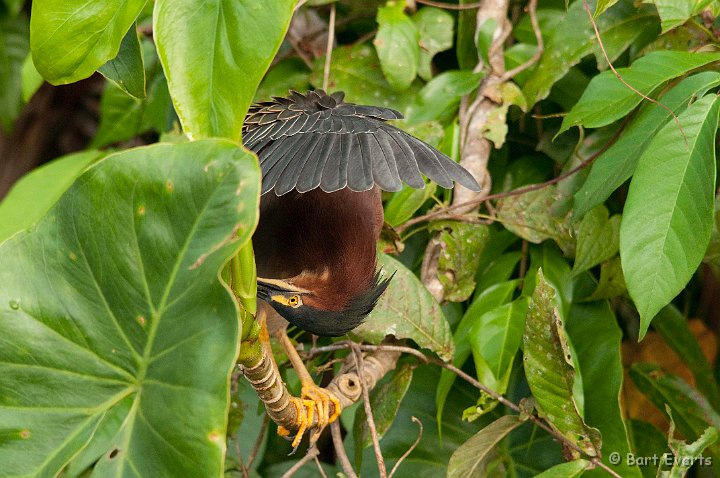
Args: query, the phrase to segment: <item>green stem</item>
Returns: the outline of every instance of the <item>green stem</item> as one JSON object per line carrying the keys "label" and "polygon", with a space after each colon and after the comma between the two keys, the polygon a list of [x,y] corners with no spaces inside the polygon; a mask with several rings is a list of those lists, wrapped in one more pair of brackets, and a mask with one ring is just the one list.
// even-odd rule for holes
{"label": "green stem", "polygon": [[242,327],[240,353],[238,362],[250,367],[260,359],[262,351],[262,345],[259,340],[260,326],[254,317],[257,311],[257,286],[256,269],[252,242],[248,241],[231,260],[230,269],[232,289],[241,306],[240,317]]}

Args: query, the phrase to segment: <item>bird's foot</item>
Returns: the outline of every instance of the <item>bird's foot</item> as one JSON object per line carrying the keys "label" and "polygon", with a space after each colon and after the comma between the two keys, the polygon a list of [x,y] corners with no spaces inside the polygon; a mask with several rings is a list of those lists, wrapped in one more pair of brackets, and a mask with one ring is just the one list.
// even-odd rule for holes
{"label": "bird's foot", "polygon": [[[330,392],[316,385],[311,381],[303,383],[302,390],[302,399],[312,401],[317,409],[317,424],[310,438],[311,447],[317,441],[324,428],[336,420],[340,415],[342,407],[338,398]],[[332,413],[330,406],[332,404]]]}
{"label": "bird's foot", "polygon": [[[317,422],[314,430],[310,436],[310,446],[313,446],[317,441],[324,428],[335,421],[340,415],[342,407],[339,400],[333,394],[311,382],[303,384],[302,389],[301,398],[291,397],[290,399],[297,410],[297,431],[292,443],[293,454],[300,443],[305,432],[312,426],[313,420],[317,412]],[[281,425],[278,429],[278,434],[282,436],[290,436],[291,432]],[[330,407],[332,404],[332,413]]]}

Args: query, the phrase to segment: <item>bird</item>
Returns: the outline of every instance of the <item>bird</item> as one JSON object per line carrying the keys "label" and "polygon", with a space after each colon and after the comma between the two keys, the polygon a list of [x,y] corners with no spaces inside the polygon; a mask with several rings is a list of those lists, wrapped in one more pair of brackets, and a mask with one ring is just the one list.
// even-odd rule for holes
{"label": "bird", "polygon": [[[328,93],[319,89],[303,94],[292,90],[288,96],[252,104],[246,116],[242,130],[243,145],[258,156],[262,174],[260,220],[252,238],[257,270],[257,297],[289,323],[318,336],[341,337],[359,326],[376,305],[393,276],[383,277],[376,264],[376,246],[384,221],[381,191],[400,191],[404,183],[413,188],[425,188],[423,174],[443,187],[452,188],[455,182],[473,191],[481,191],[474,177],[460,165],[433,147],[388,122],[404,118],[400,112],[386,107],[359,105],[345,101],[343,91]],[[297,406],[318,403],[318,428],[310,440],[316,440],[323,427],[337,418],[341,409],[338,399],[316,386],[282,327],[276,332],[302,382],[302,397]],[[292,446],[296,447],[307,424],[300,423]]]}

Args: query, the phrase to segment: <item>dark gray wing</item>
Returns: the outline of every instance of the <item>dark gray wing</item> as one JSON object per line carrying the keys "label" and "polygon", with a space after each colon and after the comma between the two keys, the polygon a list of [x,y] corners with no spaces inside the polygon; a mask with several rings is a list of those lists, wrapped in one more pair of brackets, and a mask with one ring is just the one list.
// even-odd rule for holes
{"label": "dark gray wing", "polygon": [[263,174],[262,194],[272,190],[279,196],[294,190],[305,192],[319,187],[327,193],[348,187],[354,191],[366,191],[377,185],[384,191],[400,191],[403,182],[414,188],[424,188],[423,174],[443,187],[452,189],[454,181],[474,191],[480,191],[478,183],[467,170],[433,147],[386,122],[402,118],[400,112],[387,108],[358,105],[343,102],[344,94],[339,92],[328,95],[321,89],[303,95],[293,91],[288,98],[274,97],[272,101],[257,103],[251,106],[243,127],[243,143],[258,155]]}

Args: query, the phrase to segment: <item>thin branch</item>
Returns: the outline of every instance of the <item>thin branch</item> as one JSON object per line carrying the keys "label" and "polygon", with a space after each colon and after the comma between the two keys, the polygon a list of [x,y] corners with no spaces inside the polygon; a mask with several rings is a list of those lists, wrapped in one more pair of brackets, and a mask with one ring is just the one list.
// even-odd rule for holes
{"label": "thin branch", "polygon": [[331,424],[331,433],[334,447],[337,457],[339,460],[343,469],[344,474],[349,478],[358,478],[350,462],[344,447],[341,434],[339,422],[336,421]]}
{"label": "thin branch", "polygon": [[500,81],[504,83],[513,78],[521,72],[529,68],[539,61],[544,51],[544,44],[537,16],[537,0],[530,0],[528,7],[528,12],[533,30],[536,39],[537,45],[536,49],[533,55],[529,60],[509,71],[503,74]]}
{"label": "thin branch", "polygon": [[331,60],[335,34],[336,8],[336,4],[332,3],[330,12],[328,37],[326,51],[323,79],[323,90],[327,91],[329,81]]}
{"label": "thin branch", "polygon": [[364,368],[362,353],[357,344],[351,343],[351,347],[356,363],[356,367],[360,374],[359,377],[363,398],[363,403],[367,422],[372,440],[378,466],[379,473],[381,478],[387,478],[387,472],[381,450],[379,445],[379,441],[373,415],[372,409],[370,405],[369,392],[362,373]]}
{"label": "thin branch", "polygon": [[324,470],[323,469],[321,464],[317,456],[315,456],[314,459],[316,465],[319,471],[322,478],[327,478],[327,476]]}
{"label": "thin branch", "polygon": [[255,443],[253,448],[249,456],[247,465],[245,465],[248,470],[250,469],[258,453],[264,439],[268,426],[270,417],[266,413],[263,418],[263,421]]}
{"label": "thin branch", "polygon": [[317,447],[313,446],[307,451],[306,455],[295,463],[286,473],[282,475],[282,478],[290,478],[303,466],[307,463],[315,458],[319,455],[319,451]]}
{"label": "thin branch", "polygon": [[432,6],[449,10],[465,10],[476,9],[482,6],[483,2],[477,2],[465,4],[458,4],[460,5],[453,4],[449,4],[441,2],[430,0],[414,0],[418,3],[430,6]]}
{"label": "thin branch", "polygon": [[410,447],[398,460],[393,467],[388,478],[392,478],[394,474],[403,460],[416,448],[420,441],[422,437],[423,433],[423,424],[419,419],[412,415],[411,420],[419,425],[419,429],[418,434],[416,439],[414,443]]}
{"label": "thin branch", "polygon": [[614,67],[606,51],[603,43],[596,23],[594,19],[587,0],[583,0],[583,4],[594,30],[598,44],[609,67],[621,83],[632,91],[646,100],[659,106],[667,111],[672,117],[683,137],[686,146],[689,150],[689,144],[683,129],[679,121],[679,119],[671,109],[662,103],[647,96],[626,82]]}

